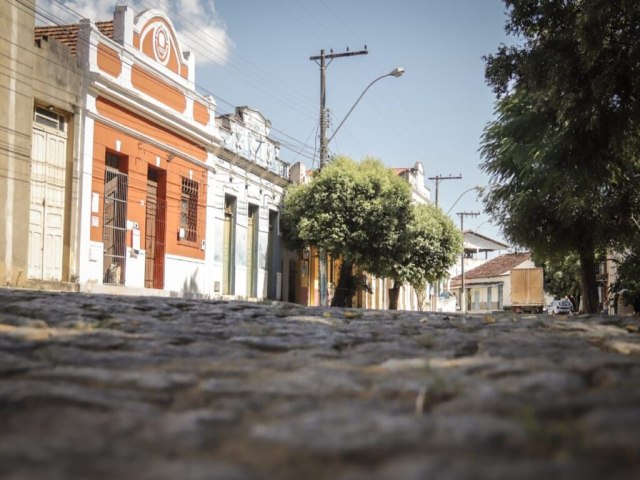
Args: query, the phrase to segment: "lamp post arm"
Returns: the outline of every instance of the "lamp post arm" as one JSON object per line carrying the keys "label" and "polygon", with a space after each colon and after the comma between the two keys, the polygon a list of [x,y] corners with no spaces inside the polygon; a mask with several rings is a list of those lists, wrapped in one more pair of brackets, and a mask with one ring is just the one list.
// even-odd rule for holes
{"label": "lamp post arm", "polygon": [[390,74],[385,74],[373,80],[364,90],[352,106],[338,126],[327,140],[327,144],[331,142],[331,141],[352,112],[361,100],[370,87],[375,83],[385,77],[390,76]]}
{"label": "lamp post arm", "polygon": [[465,194],[473,190],[475,190],[479,193],[481,193],[482,189],[483,188],[479,186],[475,186],[473,187],[468,189],[463,192],[460,195],[446,213],[448,215]]}
{"label": "lamp post arm", "polygon": [[378,81],[386,77],[390,76],[399,77],[404,73],[404,68],[398,67],[392,71],[377,78],[370,82],[357,99],[340,123],[326,142],[327,146],[328,145],[340,129],[355,108],[361,100],[370,87]]}

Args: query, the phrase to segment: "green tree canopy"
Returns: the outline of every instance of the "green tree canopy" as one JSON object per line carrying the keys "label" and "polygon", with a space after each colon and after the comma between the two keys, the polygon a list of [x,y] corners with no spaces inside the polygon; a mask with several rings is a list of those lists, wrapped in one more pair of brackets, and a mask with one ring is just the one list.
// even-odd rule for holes
{"label": "green tree canopy", "polygon": [[579,303],[581,294],[581,276],[580,261],[577,255],[572,254],[547,258],[540,258],[534,254],[534,262],[544,267],[544,291],[558,298],[569,296],[576,300],[576,309]]}
{"label": "green tree canopy", "polygon": [[406,225],[410,222],[412,213],[411,196],[409,185],[383,165],[379,160],[371,158],[356,162],[346,157],[337,157],[328,165],[314,174],[311,183],[291,186],[286,193],[281,218],[285,241],[292,248],[312,245],[324,249],[334,257],[340,257],[346,262],[357,265],[376,275],[382,274],[380,260],[391,256]]}
{"label": "green tree canopy", "polygon": [[544,256],[576,253],[580,260],[584,308],[592,313],[598,308],[595,275],[595,251],[617,242],[625,243],[635,234],[632,216],[638,204],[637,177],[639,171],[640,121],[640,31],[640,2],[621,0],[570,0],[562,2],[551,0],[505,0],[508,13],[507,32],[517,37],[517,46],[500,45],[497,54],[486,57],[486,79],[498,97],[496,117],[486,128],[482,140],[483,169],[491,175],[491,187],[485,198],[485,206],[512,242],[528,247]]}
{"label": "green tree canopy", "polygon": [[622,296],[625,300],[627,304],[632,305],[636,313],[640,313],[640,242],[637,242],[630,251],[625,252],[622,259],[618,262],[618,277],[616,281],[612,286],[612,292],[616,296]]}
{"label": "green tree canopy", "polygon": [[432,204],[414,205],[412,222],[408,225],[401,243],[396,250],[397,257],[388,265],[387,276],[399,282],[408,282],[417,289],[425,286],[426,282],[433,282],[446,276],[449,268],[455,263],[462,249],[462,235],[451,219],[443,213],[441,209]]}
{"label": "green tree canopy", "polygon": [[452,221],[437,208],[429,205],[415,206],[412,202],[409,184],[377,160],[369,158],[357,163],[347,157],[338,157],[321,171],[315,174],[309,184],[291,186],[286,193],[281,218],[281,223],[285,240],[290,248],[309,246],[323,248],[335,258],[341,257],[343,266],[334,304],[341,306],[350,291],[348,278],[354,266],[376,276],[393,278],[398,288],[405,280],[415,286],[424,286],[425,282],[444,276],[448,267],[454,262],[462,241]]}

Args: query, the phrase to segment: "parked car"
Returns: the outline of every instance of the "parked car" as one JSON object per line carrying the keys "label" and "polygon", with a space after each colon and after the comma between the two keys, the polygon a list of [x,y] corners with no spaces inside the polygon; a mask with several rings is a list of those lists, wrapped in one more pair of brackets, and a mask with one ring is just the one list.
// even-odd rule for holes
{"label": "parked car", "polygon": [[567,314],[571,313],[572,309],[572,303],[566,299],[560,300],[555,300],[550,303],[547,308],[547,312],[549,315],[560,314]]}

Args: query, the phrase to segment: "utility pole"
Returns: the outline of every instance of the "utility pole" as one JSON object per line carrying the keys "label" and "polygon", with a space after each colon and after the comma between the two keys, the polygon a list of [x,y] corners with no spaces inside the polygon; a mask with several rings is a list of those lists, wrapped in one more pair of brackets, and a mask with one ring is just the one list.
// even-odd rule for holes
{"label": "utility pole", "polygon": [[447,176],[437,175],[434,177],[428,177],[429,179],[434,181],[436,186],[435,193],[435,205],[438,206],[438,201],[439,185],[440,181],[445,180],[462,179],[462,175],[460,174],[456,176],[449,175]]}
{"label": "utility pole", "polygon": [[[461,302],[461,310],[462,314],[466,314],[466,295],[465,291],[464,268],[464,236],[463,237],[463,243],[461,257],[461,292],[460,296]],[[480,212],[458,212],[457,215],[460,216],[461,233],[464,235],[464,229],[463,230],[464,220],[464,216],[475,217],[480,216]]]}
{"label": "utility pole", "polygon": [[[319,56],[313,56],[309,58],[319,64],[320,70],[320,148],[319,169],[322,169],[326,164],[328,160],[328,142],[326,133],[328,124],[328,111],[326,108],[326,68],[328,67],[327,60],[331,63],[333,59],[337,58],[368,54],[366,48],[363,50],[350,52],[347,48],[347,52],[325,54],[325,50],[322,49]],[[327,254],[325,248],[318,248],[318,261],[319,273],[318,278],[319,284],[320,306],[328,306],[327,283]]]}
{"label": "utility pole", "polygon": [[[440,181],[445,180],[462,179],[462,175],[460,174],[457,176],[447,175],[449,176],[443,176],[438,174],[434,177],[427,177],[431,180],[435,182],[435,206],[438,207],[439,203],[439,185]],[[441,280],[437,280],[436,286],[435,293],[432,294],[432,310],[437,311],[438,306],[438,302],[440,291],[440,284]]]}

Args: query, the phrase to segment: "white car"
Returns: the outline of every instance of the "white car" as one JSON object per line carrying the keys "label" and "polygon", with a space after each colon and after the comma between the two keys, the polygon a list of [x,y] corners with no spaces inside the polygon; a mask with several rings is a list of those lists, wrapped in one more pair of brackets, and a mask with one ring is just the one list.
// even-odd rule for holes
{"label": "white car", "polygon": [[570,314],[572,310],[572,303],[566,299],[560,300],[555,300],[551,302],[547,308],[547,312],[549,315],[560,314]]}

